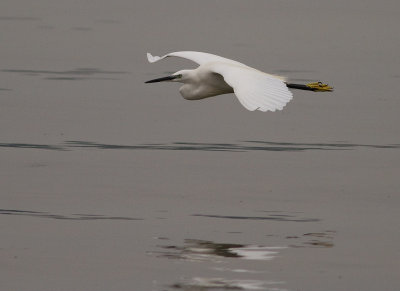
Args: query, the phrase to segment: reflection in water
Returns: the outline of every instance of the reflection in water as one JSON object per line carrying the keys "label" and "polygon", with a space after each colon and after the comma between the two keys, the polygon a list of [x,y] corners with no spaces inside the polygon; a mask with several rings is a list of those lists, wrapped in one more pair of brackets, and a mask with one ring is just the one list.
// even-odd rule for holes
{"label": "reflection in water", "polygon": [[239,255],[231,251],[231,249],[239,248],[244,247],[244,245],[236,244],[219,244],[209,241],[190,239],[185,239],[185,246],[174,246],[170,245],[166,246],[159,246],[166,250],[155,253],[162,257],[175,259],[179,259],[193,261],[204,261],[213,260],[219,257],[239,257]]}
{"label": "reflection in water", "polygon": [[198,214],[194,214],[191,216],[205,217],[214,218],[229,219],[250,220],[265,220],[280,221],[285,222],[283,221],[292,222],[315,222],[320,221],[320,219],[314,218],[299,218],[292,215],[273,214],[266,216],[230,216],[218,215]]}
{"label": "reflection in water", "polygon": [[[220,277],[221,275],[213,277],[196,277],[183,279],[167,287],[189,291],[214,290],[254,290],[277,291],[283,291],[288,290],[280,286],[287,283],[281,281],[265,280],[265,276],[268,271],[264,268],[257,270],[252,270],[240,268],[240,264],[241,260],[258,260],[269,261],[277,257],[280,251],[289,247],[283,246],[270,247],[257,245],[249,245],[229,243],[216,243],[211,241],[191,239],[186,239],[183,246],[166,245],[158,246],[164,250],[160,252],[155,252],[155,254],[161,257],[172,259],[182,260],[190,262],[202,262],[215,263],[210,268],[215,271],[228,277]],[[332,241],[335,231],[326,231],[305,233],[298,236],[287,236],[286,239],[294,240],[295,244],[288,246],[293,248],[306,247],[332,248],[334,245]],[[254,274],[262,274],[262,279],[254,279]],[[246,279],[238,279],[237,276],[241,277]],[[247,277],[251,275],[251,280]],[[228,259],[231,260],[227,265]],[[232,264],[235,266],[233,269]]]}
{"label": "reflection in water", "polygon": [[240,151],[240,146],[232,144],[228,144],[198,143],[175,142],[170,144],[151,144],[129,145],[122,145],[102,144],[90,142],[73,141],[66,142],[69,147],[86,148],[112,149],[117,149],[140,150],[185,150],[189,151],[193,150],[208,151],[228,151],[232,152],[236,151]]}
{"label": "reflection in water", "polygon": [[71,150],[79,148],[85,148],[121,150],[157,150],[180,151],[213,151],[236,152],[267,151],[292,152],[296,152],[312,150],[349,150],[359,148],[388,149],[400,149],[400,144],[379,145],[367,144],[337,143],[304,143],[282,142],[254,141],[244,141],[236,143],[203,143],[181,142],[131,145],[111,144],[98,143],[87,141],[67,141],[61,145],[51,145],[15,143],[0,143],[0,147],[23,148],[51,149],[54,150]]}
{"label": "reflection in water", "polygon": [[265,271],[260,271],[244,269],[234,269],[219,267],[214,267],[211,269],[218,271],[225,272],[242,273],[249,273],[256,274],[265,273]]}
{"label": "reflection in water", "polygon": [[[113,71],[103,70],[95,68],[76,68],[78,69],[62,71],[44,70],[20,69],[5,69],[1,70],[2,72],[13,73],[17,73],[25,75],[40,76],[44,75],[46,79],[51,80],[79,80],[108,79],[112,80],[115,79],[115,76],[121,74],[125,74],[128,72],[118,71]],[[101,78],[98,76],[107,76]],[[112,74],[113,78],[109,77]]]}
{"label": "reflection in water", "polygon": [[86,220],[142,220],[144,219],[137,218],[114,216],[97,215],[91,214],[76,214],[66,215],[54,214],[47,212],[28,211],[11,209],[0,209],[0,215],[13,215],[26,216],[42,218],[48,218],[62,220],[81,220],[79,221]]}
{"label": "reflection in water", "polygon": [[38,144],[17,143],[16,143],[0,143],[0,147],[7,148],[29,149],[36,149],[55,150],[61,151],[68,150],[61,146],[50,145]]}
{"label": "reflection in water", "polygon": [[170,287],[177,289],[181,289],[187,291],[217,290],[253,290],[276,291],[286,291],[286,289],[277,288],[275,285],[285,284],[282,282],[267,281],[255,280],[230,280],[222,278],[207,278],[195,277],[188,281],[174,284]]}
{"label": "reflection in water", "polygon": [[277,146],[300,147],[310,147],[318,149],[340,149],[365,148],[389,148],[398,149],[400,148],[400,144],[381,145],[365,144],[358,144],[342,142],[338,143],[302,143],[280,142],[257,141],[256,141],[245,141],[251,143],[262,144],[272,146],[276,145]]}
{"label": "reflection in water", "polygon": [[285,238],[290,239],[294,239],[298,241],[294,244],[291,244],[290,247],[299,248],[310,247],[327,248],[331,248],[334,246],[333,241],[333,237],[336,232],[335,231],[327,230],[329,231],[320,232],[306,233],[301,236],[288,236]]}
{"label": "reflection in water", "polygon": [[217,243],[203,240],[187,239],[186,238],[184,246],[159,246],[166,251],[157,252],[160,256],[168,258],[179,259],[193,261],[218,261],[218,258],[224,257],[225,258],[238,258],[252,260],[270,260],[276,257],[278,250],[284,249],[287,247],[278,246],[280,247],[272,247],[253,245],[248,245],[225,243]]}
{"label": "reflection in water", "polygon": [[[187,239],[183,246],[160,246],[165,251],[155,253],[159,256],[169,258],[194,262],[207,262],[222,263],[227,259],[263,260],[267,261],[271,260],[277,256],[280,250],[287,248],[285,247],[270,247],[254,245],[249,245],[226,243],[217,243],[203,240]],[[173,288],[191,291],[200,290],[283,290],[274,285],[284,284],[284,282],[278,282],[262,280],[237,279],[217,278],[209,278],[195,277],[188,280],[183,280],[170,286]],[[212,269],[221,273],[226,272],[234,274],[240,273],[245,274],[265,273],[265,271],[256,271],[239,268],[230,269],[228,268],[220,268],[212,267]]]}
{"label": "reflection in water", "polygon": [[232,248],[232,252],[236,253],[238,256],[244,259],[253,260],[271,260],[276,257],[277,253],[278,254],[277,250],[284,249],[287,247],[273,247],[255,246],[249,245],[241,248],[233,249]]}
{"label": "reflection in water", "polygon": [[103,144],[91,142],[79,141],[67,141],[66,143],[71,147],[82,147],[89,148],[91,147],[103,149],[129,149],[136,150],[134,149],[163,150],[186,150],[209,151],[229,151],[233,152],[238,151],[294,151],[317,150],[346,150],[358,147],[375,148],[400,148],[400,144],[390,145],[372,145],[360,144],[338,143],[302,143],[280,142],[254,141],[244,141],[236,144],[228,143],[200,143],[180,142],[176,142],[169,144],[154,144],[132,145],[121,145]]}

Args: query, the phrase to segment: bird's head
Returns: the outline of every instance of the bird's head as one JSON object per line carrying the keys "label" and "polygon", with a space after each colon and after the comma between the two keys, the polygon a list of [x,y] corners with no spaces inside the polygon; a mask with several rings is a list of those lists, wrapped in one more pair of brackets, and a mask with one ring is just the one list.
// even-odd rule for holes
{"label": "bird's head", "polygon": [[191,70],[180,70],[168,76],[155,79],[144,82],[147,83],[153,83],[166,81],[177,82],[186,83],[184,82],[188,79],[188,75]]}

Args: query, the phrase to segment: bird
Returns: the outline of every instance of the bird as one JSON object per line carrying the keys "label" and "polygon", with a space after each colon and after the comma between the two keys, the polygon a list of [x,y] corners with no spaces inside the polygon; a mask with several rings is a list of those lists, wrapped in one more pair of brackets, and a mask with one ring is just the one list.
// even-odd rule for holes
{"label": "bird", "polygon": [[282,110],[287,103],[292,100],[293,95],[289,88],[319,92],[326,92],[333,91],[333,87],[321,82],[315,82],[307,84],[298,84],[288,83],[286,78],[281,76],[266,73],[234,60],[208,53],[193,51],[180,51],[169,53],[160,57],[147,53],[147,58],[150,63],[154,63],[169,57],[177,57],[193,61],[199,65],[197,68],[180,70],[168,76],[150,80],[144,83],[153,83],[166,81],[183,83],[179,90],[184,99],[191,100],[198,100],[224,94],[234,93],[239,101],[247,110],[252,111],[258,110],[263,112],[270,111]]}

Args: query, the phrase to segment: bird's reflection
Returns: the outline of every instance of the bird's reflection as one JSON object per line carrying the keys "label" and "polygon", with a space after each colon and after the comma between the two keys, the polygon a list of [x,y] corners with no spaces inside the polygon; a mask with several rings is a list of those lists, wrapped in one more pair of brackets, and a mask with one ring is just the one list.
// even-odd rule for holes
{"label": "bird's reflection", "polygon": [[237,258],[253,260],[272,260],[278,254],[279,250],[287,248],[284,246],[273,246],[249,245],[229,243],[218,243],[206,240],[186,239],[184,246],[164,245],[159,247],[165,250],[155,253],[160,256],[168,258],[179,259],[191,261],[218,261],[221,257],[230,258]]}

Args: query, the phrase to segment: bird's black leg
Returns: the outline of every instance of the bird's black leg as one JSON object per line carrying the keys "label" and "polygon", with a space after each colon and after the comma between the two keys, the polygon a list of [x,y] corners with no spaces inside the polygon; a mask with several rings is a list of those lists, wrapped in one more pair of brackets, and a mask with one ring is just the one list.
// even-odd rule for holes
{"label": "bird's black leg", "polygon": [[333,87],[330,86],[321,82],[315,82],[307,84],[302,84],[286,83],[286,84],[288,88],[304,90],[312,91],[317,92],[326,92],[333,91]]}

